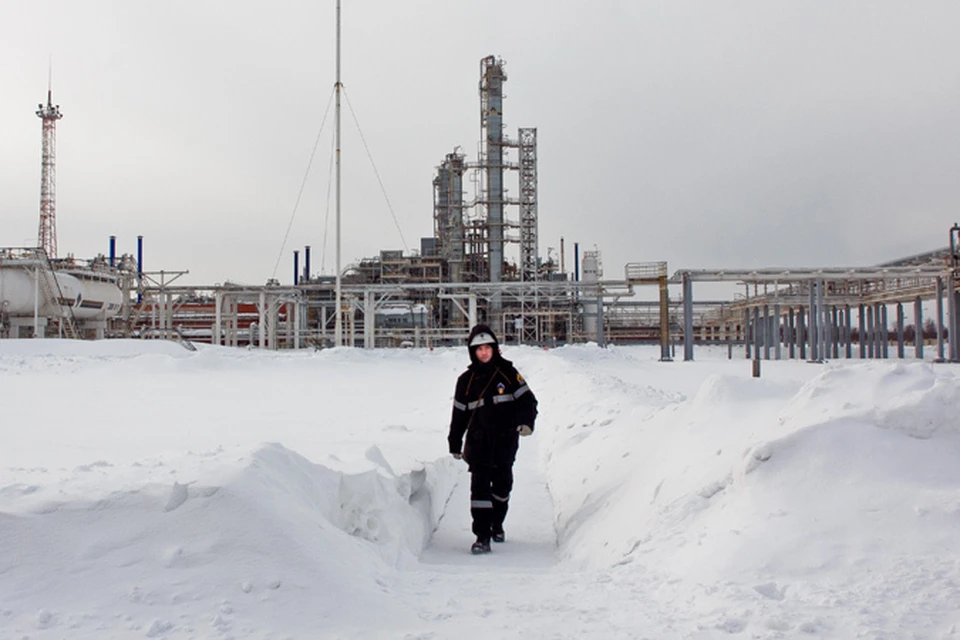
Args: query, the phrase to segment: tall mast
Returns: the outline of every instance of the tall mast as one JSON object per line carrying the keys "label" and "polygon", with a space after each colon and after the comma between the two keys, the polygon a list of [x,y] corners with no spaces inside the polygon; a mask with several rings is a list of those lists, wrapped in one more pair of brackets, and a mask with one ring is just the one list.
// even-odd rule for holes
{"label": "tall mast", "polygon": [[340,24],[341,7],[340,0],[336,2],[336,48],[335,123],[336,203],[336,268],[335,305],[335,346],[342,346],[343,342],[341,278],[341,134],[340,101],[341,85],[340,44],[341,37]]}
{"label": "tall mast", "polygon": [[57,246],[55,192],[56,179],[55,174],[56,155],[55,151],[56,133],[56,121],[63,118],[58,105],[52,105],[52,82],[48,77],[47,105],[39,104],[36,115],[42,119],[42,165],[40,215],[38,237],[38,246],[44,250],[48,258],[57,258]]}

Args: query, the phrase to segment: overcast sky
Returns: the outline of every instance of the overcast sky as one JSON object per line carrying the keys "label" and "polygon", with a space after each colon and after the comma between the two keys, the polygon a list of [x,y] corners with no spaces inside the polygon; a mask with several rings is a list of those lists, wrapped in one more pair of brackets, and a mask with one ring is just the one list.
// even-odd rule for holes
{"label": "overcast sky", "polygon": [[[680,268],[856,265],[877,263],[947,245],[950,227],[960,216],[960,2],[951,1],[602,1],[592,2],[343,0],[342,80],[409,250],[432,233],[432,180],[437,164],[458,144],[475,160],[479,134],[479,59],[492,53],[506,61],[504,121],[511,137],[520,126],[539,129],[540,255],[566,238],[566,268],[572,272],[573,243],[601,250],[606,278],[620,278],[625,262],[668,261],[671,273]],[[226,280],[261,284],[275,272],[284,284],[292,279],[292,250],[313,245],[313,271],[332,273],[334,257],[333,203],[330,199],[326,257],[323,250],[333,126],[332,107],[285,248],[280,251],[335,80],[335,0],[5,1],[0,10],[0,246],[35,246],[39,211],[41,121],[33,113],[46,96],[49,60],[53,61],[53,96],[64,115],[57,129],[57,216],[60,253],[87,258],[107,251],[109,235],[117,235],[120,252],[135,252],[136,235],[144,235],[147,270],[190,270],[186,282],[210,284]],[[343,114],[343,264],[404,246],[345,99]]]}

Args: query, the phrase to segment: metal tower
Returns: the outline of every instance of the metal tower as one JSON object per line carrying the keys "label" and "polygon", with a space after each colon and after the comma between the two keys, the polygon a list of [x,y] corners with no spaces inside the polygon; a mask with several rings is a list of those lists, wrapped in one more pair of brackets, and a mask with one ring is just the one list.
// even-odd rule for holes
{"label": "metal tower", "polygon": [[537,187],[538,178],[537,163],[537,128],[519,128],[519,149],[520,223],[520,276],[523,281],[538,281],[538,220]]}
{"label": "metal tower", "polygon": [[504,188],[503,184],[504,170],[503,160],[504,150],[503,127],[503,84],[507,78],[502,61],[492,56],[481,59],[481,78],[480,85],[483,156],[481,160],[486,172],[486,198],[489,256],[489,282],[498,282],[502,281],[502,271],[504,256]]}
{"label": "metal tower", "polygon": [[52,90],[48,88],[47,105],[39,104],[36,115],[42,119],[42,167],[40,216],[38,238],[38,246],[44,250],[48,258],[57,258],[57,247],[55,189],[55,161],[56,123],[62,116],[59,105],[52,105]]}
{"label": "metal tower", "polygon": [[434,180],[434,205],[435,233],[439,241],[439,252],[449,265],[448,281],[461,283],[463,275],[464,251],[464,222],[463,177],[465,170],[465,156],[456,151],[447,155]]}

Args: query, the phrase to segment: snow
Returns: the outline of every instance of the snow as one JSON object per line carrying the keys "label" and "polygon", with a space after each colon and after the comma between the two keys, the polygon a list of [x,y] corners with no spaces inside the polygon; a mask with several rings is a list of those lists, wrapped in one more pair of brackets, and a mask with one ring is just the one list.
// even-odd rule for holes
{"label": "snow", "polygon": [[465,349],[333,350],[277,353],[201,346],[196,353],[170,342],[118,341],[87,343],[51,341],[0,341],[0,638],[401,638],[405,639],[474,638],[942,638],[960,636],[960,421],[960,380],[953,365],[911,361],[764,362],[762,378],[752,378],[750,361],[726,359],[726,350],[698,349],[696,362],[660,363],[658,348],[573,346],[550,349],[504,347],[537,394],[541,411],[535,434],[522,442],[505,541],[486,556],[471,556],[466,466],[447,455],[445,441],[455,379],[467,363]]}

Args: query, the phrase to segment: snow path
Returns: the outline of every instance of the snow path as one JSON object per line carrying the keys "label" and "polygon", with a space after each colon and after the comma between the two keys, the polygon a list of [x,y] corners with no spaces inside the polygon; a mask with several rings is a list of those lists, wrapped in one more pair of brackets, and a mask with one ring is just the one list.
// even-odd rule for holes
{"label": "snow path", "polygon": [[[639,638],[637,618],[647,618],[642,606],[651,587],[646,579],[626,590],[615,584],[610,571],[584,571],[560,561],[557,550],[556,514],[543,469],[540,449],[551,423],[541,419],[533,436],[521,440],[521,448],[514,469],[515,482],[505,526],[506,542],[492,545],[492,553],[475,557],[468,551],[473,539],[469,506],[469,475],[465,463],[459,467],[459,477],[429,544],[420,556],[420,565],[399,574],[394,588],[424,623],[423,629],[408,629],[402,637],[409,640],[449,638],[555,638],[578,637]],[[582,379],[577,386],[589,397],[597,380],[591,375],[555,361],[549,364],[555,375],[559,368],[568,369],[567,384],[573,375]],[[523,367],[528,379],[537,374],[537,366]],[[541,416],[551,417],[550,406],[541,406]],[[546,384],[536,392],[550,398]],[[650,628],[653,619],[640,626]],[[552,620],[548,627],[543,624],[545,618]]]}
{"label": "snow path", "polygon": [[553,506],[544,475],[536,469],[537,444],[533,437],[524,441],[514,469],[515,482],[505,526],[507,541],[501,544],[493,543],[492,554],[475,557],[468,552],[473,540],[469,507],[469,492],[470,476],[464,463],[461,467],[457,483],[429,546],[420,556],[421,563],[436,571],[459,571],[463,567],[475,568],[480,562],[485,569],[509,570],[513,568],[529,569],[551,567],[555,564],[556,537],[553,527]]}

